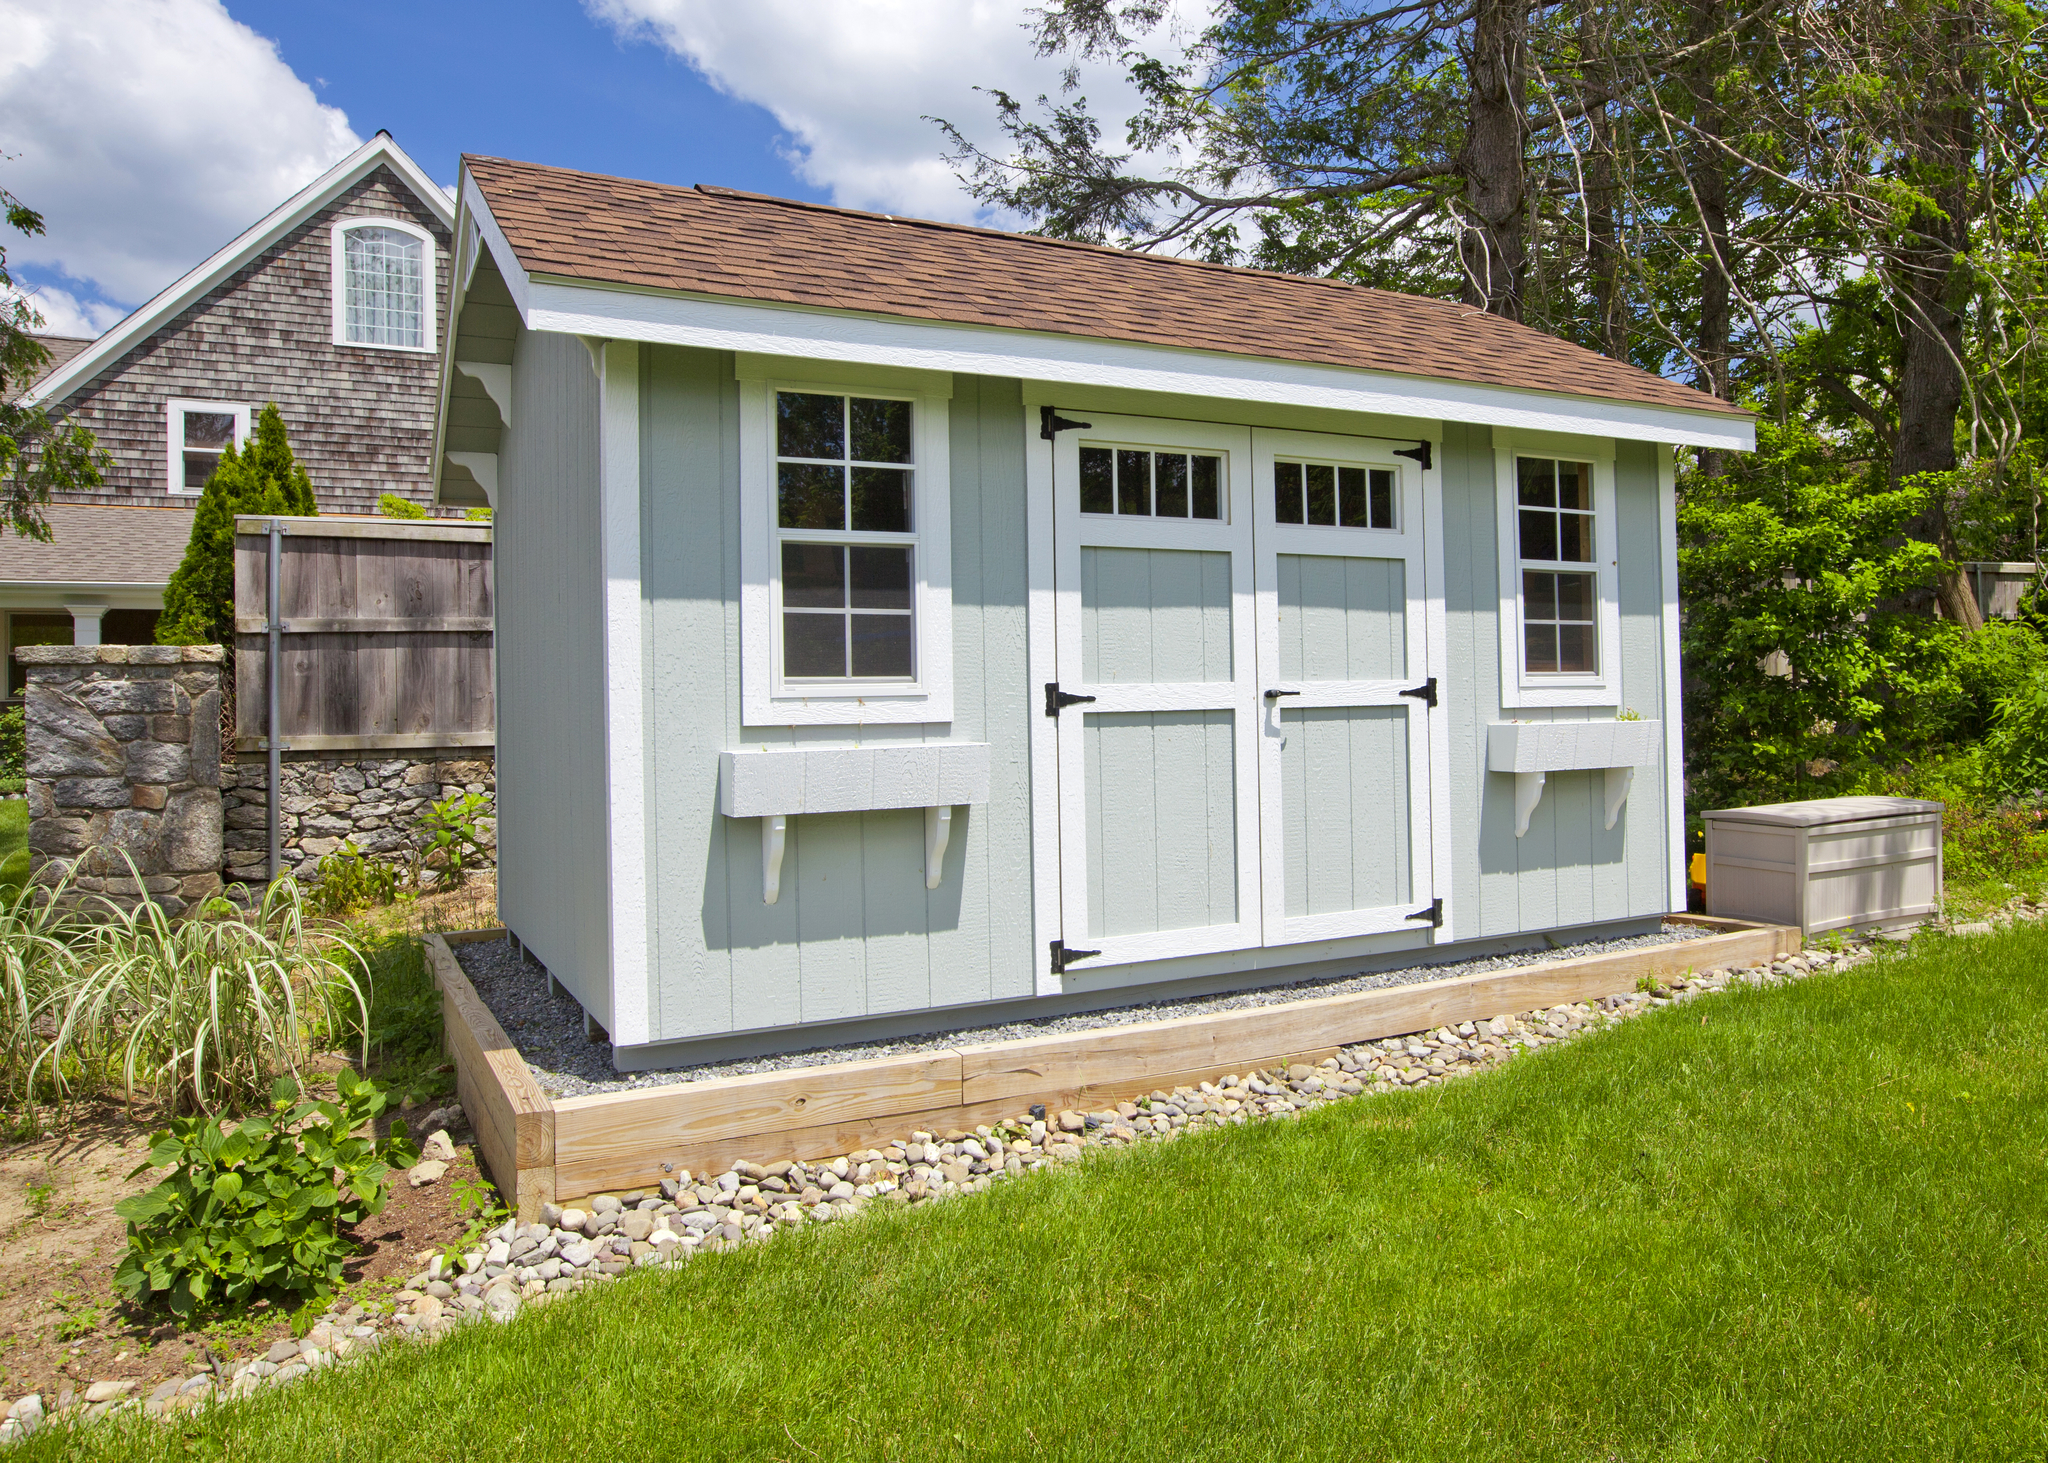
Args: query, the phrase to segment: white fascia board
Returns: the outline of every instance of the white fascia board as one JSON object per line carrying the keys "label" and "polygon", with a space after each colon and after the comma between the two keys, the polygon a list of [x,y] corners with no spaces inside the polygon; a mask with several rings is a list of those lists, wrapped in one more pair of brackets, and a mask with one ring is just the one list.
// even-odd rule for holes
{"label": "white fascia board", "polygon": [[[523,274],[512,290],[526,328],[593,337],[1118,388],[1742,451],[1755,449],[1752,418],[1316,364],[733,300],[600,287]],[[502,265],[512,254],[493,224],[485,230]]]}
{"label": "white fascia board", "polygon": [[327,171],[240,236],[122,320],[65,365],[34,385],[22,398],[30,405],[46,405],[63,399],[266,250],[344,190],[382,164],[391,167],[426,204],[445,228],[453,224],[452,200],[390,137],[380,133]]}

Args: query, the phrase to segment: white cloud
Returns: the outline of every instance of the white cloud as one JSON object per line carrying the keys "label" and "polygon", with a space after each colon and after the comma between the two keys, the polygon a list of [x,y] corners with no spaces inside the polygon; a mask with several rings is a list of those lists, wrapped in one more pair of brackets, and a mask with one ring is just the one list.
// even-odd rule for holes
{"label": "white cloud", "polygon": [[[766,108],[791,135],[794,170],[841,205],[960,221],[976,218],[976,209],[943,159],[943,138],[926,116],[944,117],[982,145],[1001,151],[993,101],[974,87],[998,87],[1025,101],[1060,92],[1062,62],[1035,58],[1026,4],[1011,0],[751,0],[585,0],[586,9],[629,36],[653,39],[686,60],[723,92]],[[1125,117],[1136,110],[1135,94],[1116,65],[1084,64],[1079,85],[1114,143]],[[1184,28],[1198,29],[1211,12],[1206,0],[1175,0],[1174,9]]]}
{"label": "white cloud", "polygon": [[41,332],[50,335],[95,338],[121,319],[127,312],[123,307],[92,300],[82,300],[77,295],[54,286],[46,286],[22,292],[42,320]]}
{"label": "white cloud", "polygon": [[[55,270],[115,301],[138,304],[221,247],[360,143],[341,110],[321,105],[266,39],[229,17],[219,0],[0,0],[0,179],[0,183],[44,216],[48,233],[36,239],[9,238],[9,260]],[[55,324],[58,292],[46,291],[39,306]],[[74,324],[94,318],[82,308]]]}

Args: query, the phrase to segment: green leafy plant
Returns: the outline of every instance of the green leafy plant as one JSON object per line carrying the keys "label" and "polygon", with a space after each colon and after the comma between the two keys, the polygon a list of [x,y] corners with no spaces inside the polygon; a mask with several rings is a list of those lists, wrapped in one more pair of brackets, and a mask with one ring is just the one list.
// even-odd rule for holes
{"label": "green leafy plant", "polygon": [[367,908],[391,904],[399,895],[402,871],[397,864],[366,857],[351,840],[318,861],[317,880],[308,896],[311,904],[321,914],[340,917]]}
{"label": "green leafy plant", "polygon": [[443,1248],[442,1252],[448,1263],[458,1262],[462,1255],[479,1247],[488,1233],[502,1225],[512,1212],[501,1203],[495,1189],[486,1181],[457,1177],[451,1187],[451,1196],[458,1212],[466,1217],[467,1222],[462,1236]]}
{"label": "green leafy plant", "polygon": [[294,1076],[317,1042],[367,1023],[367,1000],[356,973],[364,968],[361,954],[349,941],[307,929],[304,894],[287,875],[269,885],[258,908],[245,914],[222,902],[217,909],[174,921],[152,900],[125,911],[110,902],[80,939],[76,966],[55,1004],[56,1034],[34,1060],[61,1090],[94,1090],[116,1074],[131,1106],[139,1087],[180,1110],[209,1112],[260,1099],[280,1072]]}
{"label": "green leafy plant", "polygon": [[0,889],[0,1095],[15,1104],[31,1097],[33,1068],[42,1044],[35,1027],[78,975],[80,963],[73,939],[77,931],[62,902],[71,882],[68,875],[51,889],[25,885]]}
{"label": "green leafy plant", "polygon": [[394,493],[386,492],[379,495],[377,502],[378,512],[385,517],[401,520],[420,520],[428,517],[427,509]]}
{"label": "green leafy plant", "polygon": [[491,522],[493,518],[493,510],[487,506],[476,506],[467,510],[464,516],[467,521],[478,522]]}
{"label": "green leafy plant", "polygon": [[149,1159],[130,1178],[167,1165],[173,1172],[148,1192],[123,1199],[114,1209],[128,1224],[128,1249],[115,1272],[116,1287],[136,1305],[162,1303],[180,1318],[212,1305],[241,1306],[259,1298],[321,1300],[338,1288],[352,1245],[340,1230],[380,1211],[387,1197],[389,1169],[416,1161],[402,1122],[381,1142],[370,1136],[389,1099],[377,1085],[344,1068],[337,1076],[338,1100],[300,1100],[298,1085],[288,1077],[276,1080],[269,1110],[229,1129],[213,1117],[180,1117],[154,1136]]}
{"label": "green leafy plant", "polygon": [[[445,885],[454,886],[462,883],[466,864],[485,851],[480,823],[489,813],[492,804],[489,795],[464,793],[434,803],[421,822],[427,837],[417,851],[416,867],[422,875],[429,870],[437,872]],[[415,883],[424,887],[424,877],[417,877]]]}
{"label": "green leafy plant", "polygon": [[20,706],[0,708],[0,782],[25,778],[26,743],[25,732],[25,709]]}

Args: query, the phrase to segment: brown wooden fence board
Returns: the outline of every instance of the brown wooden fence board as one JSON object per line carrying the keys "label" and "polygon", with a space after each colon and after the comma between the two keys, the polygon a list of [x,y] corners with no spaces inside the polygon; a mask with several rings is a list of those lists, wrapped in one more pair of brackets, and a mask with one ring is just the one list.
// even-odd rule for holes
{"label": "brown wooden fence board", "polygon": [[[286,518],[280,558],[280,603],[286,627],[280,641],[280,739],[300,750],[490,745],[494,731],[491,540],[489,526],[396,520]],[[236,523],[236,749],[251,752],[265,746],[267,707],[268,518],[243,516]]]}

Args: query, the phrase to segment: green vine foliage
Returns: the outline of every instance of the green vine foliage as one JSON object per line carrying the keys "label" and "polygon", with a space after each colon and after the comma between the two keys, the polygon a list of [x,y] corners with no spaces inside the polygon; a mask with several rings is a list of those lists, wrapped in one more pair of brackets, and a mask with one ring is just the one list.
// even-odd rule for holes
{"label": "green vine foliage", "polygon": [[1880,465],[1855,461],[1804,424],[1761,421],[1757,454],[1724,477],[1687,480],[1678,513],[1685,731],[1692,806],[1707,809],[1825,795],[1874,762],[1902,758],[1952,732],[1967,703],[1957,669],[1963,638],[1953,625],[1887,607],[1909,590],[1932,582],[1940,561],[1934,546],[1902,538],[1905,523],[1924,508],[1936,486],[1916,480],[1892,487]]}
{"label": "green vine foliage", "polygon": [[390,1139],[369,1137],[390,1099],[378,1086],[344,1068],[337,1076],[339,1101],[303,1100],[291,1079],[278,1079],[268,1114],[253,1116],[231,1130],[210,1116],[178,1118],[155,1136],[149,1157],[129,1178],[169,1164],[173,1171],[153,1189],[119,1202],[114,1211],[128,1223],[128,1249],[115,1272],[116,1287],[136,1305],[163,1304],[181,1318],[205,1308],[242,1306],[262,1297],[284,1302],[325,1300],[342,1282],[344,1264],[354,1248],[341,1229],[379,1212],[387,1198],[389,1169],[418,1161],[402,1123],[394,1123]]}

